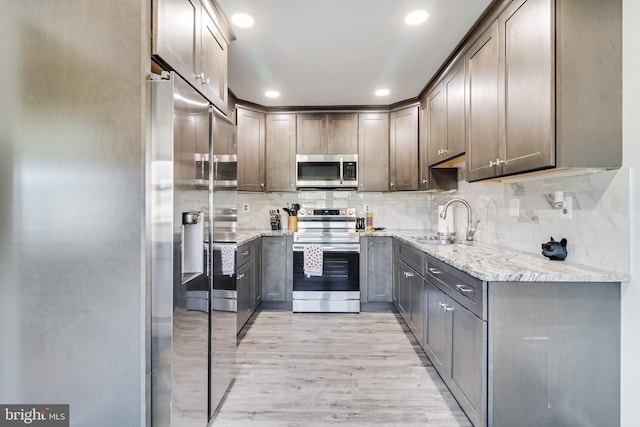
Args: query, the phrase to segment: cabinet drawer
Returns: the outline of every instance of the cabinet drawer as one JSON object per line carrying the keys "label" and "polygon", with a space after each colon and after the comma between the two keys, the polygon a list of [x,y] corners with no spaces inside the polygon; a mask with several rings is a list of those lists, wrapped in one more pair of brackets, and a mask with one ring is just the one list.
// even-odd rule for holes
{"label": "cabinet drawer", "polygon": [[425,272],[424,270],[425,264],[425,258],[426,254],[418,249],[406,244],[401,243],[397,245],[397,251],[396,255],[410,267],[424,277]]}
{"label": "cabinet drawer", "polygon": [[484,319],[485,315],[483,308],[484,295],[483,294],[483,282],[457,269],[429,256],[426,256],[426,276],[430,277],[434,283],[452,298],[458,302],[463,306],[478,316]]}
{"label": "cabinet drawer", "polygon": [[252,259],[254,259],[256,254],[256,246],[255,242],[251,242],[238,247],[237,254],[237,268],[245,264]]}

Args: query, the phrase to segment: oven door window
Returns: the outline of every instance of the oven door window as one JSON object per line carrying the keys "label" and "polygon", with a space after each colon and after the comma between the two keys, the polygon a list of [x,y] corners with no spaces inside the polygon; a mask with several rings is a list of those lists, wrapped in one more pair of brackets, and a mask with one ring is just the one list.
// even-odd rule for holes
{"label": "oven door window", "polygon": [[340,162],[298,162],[298,172],[297,176],[299,181],[340,181]]}
{"label": "oven door window", "polygon": [[307,277],[304,273],[304,253],[296,251],[293,254],[294,259],[293,284],[293,291],[359,291],[359,253],[355,252],[324,252],[323,257],[323,272],[322,276],[313,276]]}

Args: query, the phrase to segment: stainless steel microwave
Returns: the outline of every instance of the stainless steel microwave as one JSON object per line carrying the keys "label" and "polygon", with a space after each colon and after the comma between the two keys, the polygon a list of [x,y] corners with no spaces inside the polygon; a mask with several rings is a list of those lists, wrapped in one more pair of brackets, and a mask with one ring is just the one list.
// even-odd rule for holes
{"label": "stainless steel microwave", "polygon": [[237,154],[226,154],[222,155],[218,154],[213,154],[213,184],[214,188],[225,187],[237,187]]}
{"label": "stainless steel microwave", "polygon": [[342,155],[332,154],[311,154],[309,155],[296,155],[296,169],[297,173],[296,184],[297,188],[351,188],[356,189],[358,186],[358,154],[346,154]]}

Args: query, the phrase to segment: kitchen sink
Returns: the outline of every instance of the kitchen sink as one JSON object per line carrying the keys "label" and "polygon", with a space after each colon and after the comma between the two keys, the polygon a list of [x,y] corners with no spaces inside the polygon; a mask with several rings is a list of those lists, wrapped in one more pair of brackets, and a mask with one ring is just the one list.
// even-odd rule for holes
{"label": "kitchen sink", "polygon": [[438,245],[457,245],[470,246],[474,243],[471,241],[461,240],[457,240],[451,237],[446,237],[434,235],[435,236],[414,236],[415,241],[421,244]]}
{"label": "kitchen sink", "polygon": [[425,244],[442,245],[454,244],[458,242],[455,239],[455,238],[439,236],[414,236],[415,240],[419,243]]}

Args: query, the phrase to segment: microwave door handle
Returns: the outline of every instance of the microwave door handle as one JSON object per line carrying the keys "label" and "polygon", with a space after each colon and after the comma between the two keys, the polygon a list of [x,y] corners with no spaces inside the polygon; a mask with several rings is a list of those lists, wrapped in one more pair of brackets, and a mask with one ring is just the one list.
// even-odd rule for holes
{"label": "microwave door handle", "polygon": [[344,163],[343,158],[340,158],[340,184],[342,185],[344,182]]}

